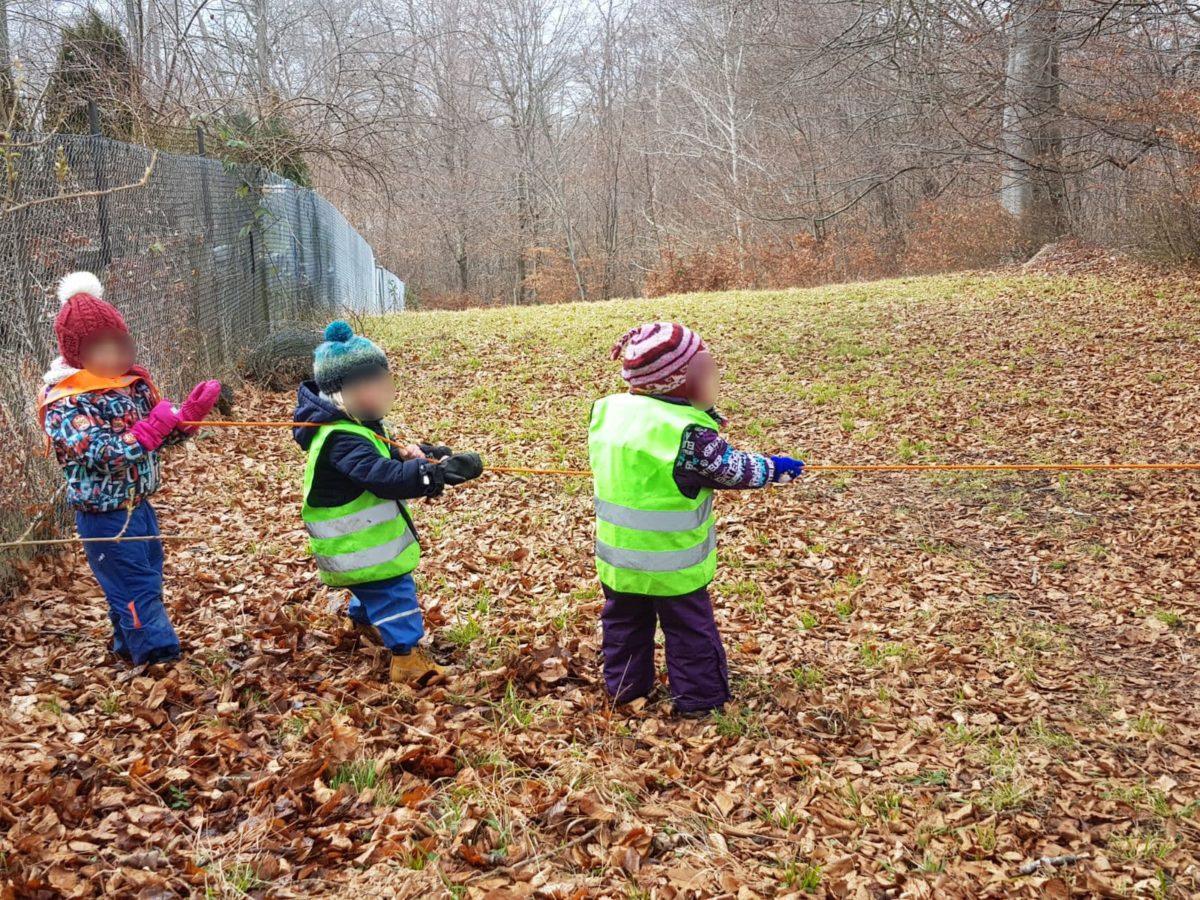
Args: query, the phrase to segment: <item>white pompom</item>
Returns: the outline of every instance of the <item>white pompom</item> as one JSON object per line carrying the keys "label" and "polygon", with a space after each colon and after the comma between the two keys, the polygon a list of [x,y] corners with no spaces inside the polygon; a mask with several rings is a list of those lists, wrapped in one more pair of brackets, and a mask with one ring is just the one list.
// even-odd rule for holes
{"label": "white pompom", "polygon": [[85,271],[77,271],[64,276],[59,283],[57,294],[60,304],[64,304],[72,297],[81,293],[90,295],[97,298],[102,298],[104,290],[101,282],[95,274]]}

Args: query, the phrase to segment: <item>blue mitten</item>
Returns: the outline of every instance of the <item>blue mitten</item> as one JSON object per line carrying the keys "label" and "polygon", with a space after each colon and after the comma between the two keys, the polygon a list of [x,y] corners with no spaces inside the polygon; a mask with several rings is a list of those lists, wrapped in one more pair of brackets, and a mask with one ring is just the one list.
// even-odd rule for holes
{"label": "blue mitten", "polygon": [[797,478],[803,473],[804,467],[803,461],[784,456],[770,456],[774,469],[772,480],[780,484],[786,484]]}

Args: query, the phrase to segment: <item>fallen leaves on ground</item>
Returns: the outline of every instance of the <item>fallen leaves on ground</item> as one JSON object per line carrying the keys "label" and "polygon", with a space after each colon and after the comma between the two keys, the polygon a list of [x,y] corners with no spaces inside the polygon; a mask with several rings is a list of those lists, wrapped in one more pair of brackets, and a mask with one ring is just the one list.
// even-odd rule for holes
{"label": "fallen leaves on ground", "polygon": [[[298,517],[301,456],[285,431],[213,431],[171,456],[157,506],[167,531],[209,535],[202,544],[167,546],[168,602],[188,653],[178,665],[136,671],[105,656],[106,606],[78,551],[36,562],[0,624],[5,701],[0,726],[0,868],[11,896],[67,896],[642,897],[1191,895],[1199,889],[1197,632],[1200,627],[1200,478],[1178,474],[813,477],[769,492],[720,496],[721,566],[714,594],[730,657],[736,702],[713,720],[673,720],[663,694],[614,710],[599,679],[599,598],[591,567],[590,485],[584,480],[489,476],[413,508],[426,548],[420,587],[436,647],[460,667],[449,683],[416,690],[385,684],[385,659],[359,642],[338,615],[346,595],[319,586]],[[724,399],[737,444],[822,462],[1200,460],[1200,302],[1186,277],[1057,278],[1003,274],[904,280],[795,292],[701,296],[536,309],[405,315],[373,326],[392,348],[402,388],[398,414],[412,434],[483,452],[492,463],[582,466],[587,404],[619,386],[606,349],[633,322],[670,315],[699,328],[725,369]],[[287,417],[290,397],[249,396],[238,411],[246,419]],[[1019,876],[1027,861],[1068,855],[1077,861]]]}

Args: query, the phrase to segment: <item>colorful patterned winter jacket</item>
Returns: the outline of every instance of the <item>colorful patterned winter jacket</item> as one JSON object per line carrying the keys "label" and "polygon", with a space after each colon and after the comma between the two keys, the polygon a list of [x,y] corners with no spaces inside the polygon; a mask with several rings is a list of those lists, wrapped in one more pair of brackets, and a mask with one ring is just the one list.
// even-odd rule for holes
{"label": "colorful patterned winter jacket", "polygon": [[[145,381],[139,381],[127,388],[96,391],[66,397],[49,404],[44,411],[44,428],[67,481],[67,500],[71,507],[86,512],[111,512],[131,502],[135,505],[155,492],[159,487],[160,467],[157,453],[145,450],[130,431],[130,426],[147,415],[153,404],[151,388]],[[164,446],[180,443],[187,436],[178,430],[169,436]]]}

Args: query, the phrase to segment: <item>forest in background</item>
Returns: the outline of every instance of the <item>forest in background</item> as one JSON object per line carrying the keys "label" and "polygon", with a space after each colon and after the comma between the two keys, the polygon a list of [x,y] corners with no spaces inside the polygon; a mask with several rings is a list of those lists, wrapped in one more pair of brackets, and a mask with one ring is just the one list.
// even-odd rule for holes
{"label": "forest in background", "polygon": [[121,0],[90,5],[54,0],[0,0],[0,82],[10,133],[21,129],[86,131],[88,99],[99,104],[104,133],[172,149],[198,120],[219,136],[210,153],[260,164],[324,191],[360,229],[385,265],[408,280],[412,300],[426,306],[546,302],[738,287],[776,287],[895,274],[990,266],[1023,258],[1065,233],[1175,261],[1196,256],[1200,226],[1198,203],[1200,3],[1079,0],[892,0]]}

